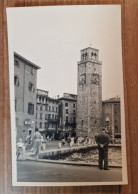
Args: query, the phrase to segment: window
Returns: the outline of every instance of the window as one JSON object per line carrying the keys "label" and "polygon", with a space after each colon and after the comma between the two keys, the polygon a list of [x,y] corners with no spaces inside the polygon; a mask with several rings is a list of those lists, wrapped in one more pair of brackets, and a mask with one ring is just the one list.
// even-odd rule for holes
{"label": "window", "polygon": [[58,112],[58,107],[56,107],[56,112]]}
{"label": "window", "polygon": [[16,68],[17,66],[19,69],[19,62],[16,58],[15,61]]}
{"label": "window", "polygon": [[68,109],[66,109],[66,114],[68,114]]}
{"label": "window", "polygon": [[39,101],[41,101],[41,96],[39,96]]}
{"label": "window", "polygon": [[29,90],[30,92],[34,92],[35,91],[34,86],[35,85],[31,82],[29,82]]}
{"label": "window", "polygon": [[49,115],[45,114],[45,120],[47,120],[48,116]]}
{"label": "window", "polygon": [[118,133],[118,126],[115,126],[115,133]]}
{"label": "window", "polygon": [[16,74],[14,77],[14,84],[15,86],[19,86],[19,78]]}
{"label": "window", "polygon": [[40,109],[42,112],[42,105],[40,105]]}
{"label": "window", "polygon": [[49,111],[51,111],[51,106],[49,106]]}
{"label": "window", "polygon": [[52,107],[52,111],[54,112],[54,107]]}
{"label": "window", "polygon": [[73,108],[75,108],[75,104],[73,104]]}
{"label": "window", "polygon": [[42,113],[40,113],[40,119],[42,119]]}
{"label": "window", "polygon": [[40,128],[42,128],[42,122],[40,122]]}
{"label": "window", "polygon": [[68,116],[66,116],[66,121],[68,124]]}
{"label": "window", "polygon": [[51,118],[51,114],[48,114],[48,119],[50,119]]}
{"label": "window", "polygon": [[65,103],[65,106],[68,107],[68,103]]}
{"label": "window", "polygon": [[47,123],[46,122],[44,124],[46,130],[47,126]]}
{"label": "window", "polygon": [[82,59],[84,60],[84,52],[82,55]]}
{"label": "window", "polygon": [[85,59],[87,59],[87,51],[85,54]]}
{"label": "window", "polygon": [[46,112],[48,110],[48,106],[46,104],[45,108]]}
{"label": "window", "polygon": [[55,115],[55,121],[57,119],[57,115]]}
{"label": "window", "polygon": [[54,119],[54,113],[52,116],[52,119]]}
{"label": "window", "polygon": [[17,98],[15,98],[15,112],[17,112]]}
{"label": "window", "polygon": [[31,70],[31,74],[33,75],[35,71],[32,67]]}
{"label": "window", "polygon": [[74,116],[76,113],[76,111],[74,109],[73,112]]}
{"label": "window", "polygon": [[75,117],[73,117],[73,123],[77,122],[76,121]]}
{"label": "window", "polygon": [[30,103],[28,103],[28,114],[33,115],[34,113],[34,104]]}

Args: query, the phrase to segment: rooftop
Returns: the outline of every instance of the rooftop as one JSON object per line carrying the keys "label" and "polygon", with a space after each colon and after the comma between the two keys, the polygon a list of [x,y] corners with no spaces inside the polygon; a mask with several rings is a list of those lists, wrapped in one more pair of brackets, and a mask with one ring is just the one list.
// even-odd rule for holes
{"label": "rooftop", "polygon": [[105,102],[110,103],[117,103],[118,102],[119,103],[120,102],[120,98],[118,97],[114,97],[107,100],[104,100],[103,103],[107,103]]}
{"label": "rooftop", "polygon": [[87,48],[81,50],[81,51],[89,49],[95,50],[99,51],[99,50],[91,47],[87,47]]}
{"label": "rooftop", "polygon": [[29,64],[30,65],[36,68],[36,69],[40,69],[40,67],[30,61],[18,54],[19,53],[14,52],[14,56],[17,56],[18,57]]}

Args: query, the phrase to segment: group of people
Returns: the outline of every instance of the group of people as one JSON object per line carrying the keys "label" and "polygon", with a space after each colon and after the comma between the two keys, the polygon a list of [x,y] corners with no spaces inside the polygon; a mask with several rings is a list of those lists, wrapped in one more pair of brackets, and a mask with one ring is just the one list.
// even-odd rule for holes
{"label": "group of people", "polygon": [[[99,167],[102,171],[102,169],[106,170],[110,169],[108,167],[108,145],[110,142],[110,138],[108,134],[106,132],[104,128],[103,128],[101,133],[98,134],[95,138],[96,142],[98,146],[99,154]],[[37,127],[35,130],[35,133],[32,140],[33,145],[32,150],[34,154],[34,158],[35,156],[37,158],[40,151],[42,147],[42,141],[44,141],[43,137],[39,131],[39,130]],[[61,148],[61,146],[65,146],[66,144],[70,147],[71,147],[75,144],[76,146],[78,142],[78,138],[76,137],[71,137],[70,134],[66,140],[63,136],[62,140],[59,145],[59,148]],[[25,145],[22,140],[23,139],[19,139],[19,141],[16,145],[17,149],[17,159],[18,161],[19,157],[23,160],[25,159]],[[88,142],[88,139],[87,140]]]}
{"label": "group of people", "polygon": [[39,153],[42,148],[42,143],[44,140],[43,136],[40,134],[42,133],[40,133],[38,128],[36,128],[35,131],[35,133],[32,139],[32,140],[29,137],[29,135],[26,139],[25,143],[24,144],[22,140],[20,137],[19,142],[17,142],[16,146],[17,154],[16,152],[17,160],[19,159],[23,160],[25,159],[25,155],[26,145],[29,144],[30,144],[31,140],[32,142],[32,146],[33,144],[31,151],[33,152],[33,156],[37,158]]}
{"label": "group of people", "polygon": [[63,137],[62,139],[61,146],[65,147],[64,146],[66,145],[70,147],[73,147],[71,146],[76,145],[77,141],[77,137],[71,137],[70,134],[67,138]]}

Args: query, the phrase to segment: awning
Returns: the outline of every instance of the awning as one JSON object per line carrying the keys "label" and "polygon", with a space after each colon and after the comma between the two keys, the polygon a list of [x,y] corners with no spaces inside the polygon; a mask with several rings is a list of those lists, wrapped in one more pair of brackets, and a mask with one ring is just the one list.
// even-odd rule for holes
{"label": "awning", "polygon": [[24,125],[26,125],[30,126],[31,124],[31,120],[30,119],[26,119],[24,122]]}

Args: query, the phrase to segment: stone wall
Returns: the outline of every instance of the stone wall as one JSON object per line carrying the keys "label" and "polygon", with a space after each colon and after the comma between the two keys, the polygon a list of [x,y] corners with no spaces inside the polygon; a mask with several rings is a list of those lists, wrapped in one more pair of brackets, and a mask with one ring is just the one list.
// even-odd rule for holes
{"label": "stone wall", "polygon": [[[80,61],[78,64],[78,88],[77,95],[78,93],[77,102],[77,136],[81,136],[84,137],[89,136],[93,138],[94,138],[100,128],[101,128],[102,124],[102,83],[101,66],[101,62],[88,60],[89,61],[82,62],[84,61]],[[81,75],[84,75],[83,79],[83,83],[82,80]]]}
{"label": "stone wall", "polygon": [[[24,139],[25,139],[29,133],[30,132],[28,132],[31,127],[33,133],[35,125],[36,97],[36,92],[37,74],[37,69],[35,66],[31,65],[26,61],[21,58],[21,57],[14,55],[15,59],[14,69],[14,73],[19,79],[19,84],[16,86],[15,84],[15,99],[17,100],[16,113],[16,121],[17,139],[21,138]],[[34,114],[28,114],[28,103],[32,103],[34,106]],[[30,81],[33,85],[33,87],[32,91],[29,91],[29,83]],[[29,121],[28,125],[25,125],[25,121],[27,120]]]}

